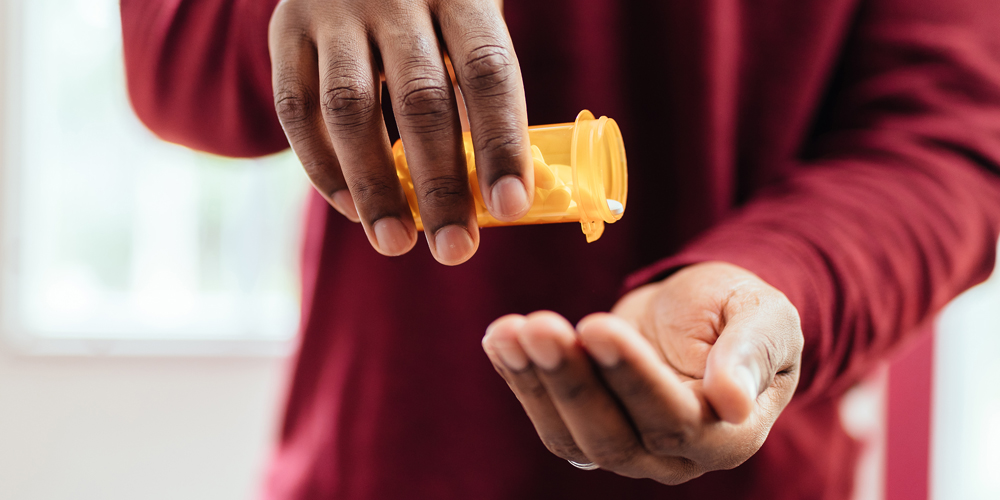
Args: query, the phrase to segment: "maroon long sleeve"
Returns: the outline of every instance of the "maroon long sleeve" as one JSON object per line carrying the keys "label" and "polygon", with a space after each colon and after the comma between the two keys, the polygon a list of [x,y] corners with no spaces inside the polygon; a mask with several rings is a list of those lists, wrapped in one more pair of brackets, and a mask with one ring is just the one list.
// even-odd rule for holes
{"label": "maroon long sleeve", "polygon": [[212,153],[237,157],[260,156],[286,149],[288,145],[275,116],[272,97],[267,39],[268,20],[277,0],[213,0],[209,1],[169,0],[146,1],[126,0],[121,3],[129,91],[136,114],[148,127],[165,140]]}
{"label": "maroon long sleeve", "polygon": [[[685,263],[713,260],[728,261],[752,270],[788,295],[801,313],[808,346],[799,391],[827,391],[832,384],[840,390],[960,292],[985,279],[992,268],[1000,216],[1000,37],[1000,3],[977,1],[905,0],[868,2],[862,8],[835,76],[836,82],[813,139],[806,144],[800,157],[777,158],[780,179],[754,197],[739,213],[725,219],[678,254],[631,278],[635,284]],[[780,112],[763,120],[783,120]],[[759,150],[761,143],[743,146]],[[775,79],[776,88],[788,84]]]}
{"label": "maroon long sleeve", "polygon": [[[362,231],[313,196],[304,248],[303,326],[282,431],[265,490],[266,499],[362,499],[649,498],[848,499],[856,445],[842,432],[835,409],[838,396],[956,294],[988,276],[1000,230],[1000,37],[1000,3],[992,0],[721,0],[657,2],[634,0],[506,0],[507,17],[525,78],[531,123],[562,122],[585,107],[619,120],[629,153],[629,212],[595,244],[585,244],[577,226],[557,225],[483,230],[479,254],[457,269],[436,265],[423,244],[405,257],[388,259],[373,252]],[[675,487],[575,470],[543,449],[519,405],[482,355],[479,342],[486,324],[502,314],[552,308],[572,319],[610,307],[623,283],[632,287],[688,263],[721,259],[750,269],[789,296],[801,314],[806,343],[800,392],[778,421],[762,449],[747,464]],[[138,116],[164,139],[236,157],[258,155],[287,147],[271,108],[265,27],[275,0],[122,0],[129,87]]]}

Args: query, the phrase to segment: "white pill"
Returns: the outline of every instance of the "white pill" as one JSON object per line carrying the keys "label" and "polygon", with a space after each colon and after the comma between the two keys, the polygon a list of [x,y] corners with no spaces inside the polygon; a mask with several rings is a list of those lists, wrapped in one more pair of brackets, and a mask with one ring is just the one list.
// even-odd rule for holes
{"label": "white pill", "polygon": [[609,208],[614,215],[620,215],[624,212],[624,208],[622,204],[615,200],[607,199],[607,203]]}

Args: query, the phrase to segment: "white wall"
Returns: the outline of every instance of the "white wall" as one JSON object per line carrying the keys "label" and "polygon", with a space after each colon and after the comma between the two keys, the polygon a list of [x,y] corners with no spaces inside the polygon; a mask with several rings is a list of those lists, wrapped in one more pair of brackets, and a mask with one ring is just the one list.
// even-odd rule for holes
{"label": "white wall", "polygon": [[285,362],[280,358],[233,359],[49,358],[20,357],[6,350],[0,354],[0,500],[156,500],[160,499],[217,500],[253,498],[274,432]]}
{"label": "white wall", "polygon": [[[253,498],[276,427],[286,362],[283,358],[134,358],[108,357],[25,357],[0,344],[0,500],[220,500]],[[0,96],[5,95],[4,51],[6,34],[0,29]],[[5,25],[7,0],[0,1],[0,27]],[[0,128],[5,115],[0,98]]]}

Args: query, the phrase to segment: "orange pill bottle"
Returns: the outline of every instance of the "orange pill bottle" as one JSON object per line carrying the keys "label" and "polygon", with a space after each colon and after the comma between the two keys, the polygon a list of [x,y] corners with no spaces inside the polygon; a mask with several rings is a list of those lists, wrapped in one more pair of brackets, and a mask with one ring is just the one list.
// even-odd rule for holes
{"label": "orange pill bottle", "polygon": [[[534,126],[528,128],[533,159],[535,180],[534,202],[526,215],[514,222],[501,222],[492,217],[485,207],[478,182],[471,136],[467,131],[464,138],[470,187],[474,196],[479,227],[486,227],[569,222],[579,222],[588,242],[596,241],[603,233],[605,223],[614,223],[623,216],[627,199],[627,168],[625,151],[620,131],[614,120],[606,117],[596,118],[588,110],[580,111],[574,123]],[[397,141],[393,148],[396,169],[418,229],[423,230],[415,193],[401,141]]]}

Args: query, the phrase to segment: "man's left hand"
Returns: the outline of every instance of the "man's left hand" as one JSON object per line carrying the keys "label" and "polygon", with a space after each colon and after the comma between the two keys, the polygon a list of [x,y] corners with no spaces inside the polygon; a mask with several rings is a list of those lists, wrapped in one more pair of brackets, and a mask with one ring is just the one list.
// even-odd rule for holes
{"label": "man's left hand", "polygon": [[803,339],[797,311],[783,294],[747,270],[729,264],[711,262],[686,267],[662,282],[644,286],[625,295],[610,313],[593,314],[583,319],[576,328],[559,315],[549,312],[503,316],[490,326],[482,342],[489,357],[522,404],[546,447],[559,457],[579,463],[590,463],[627,477],[650,478],[666,484],[679,484],[714,470],[735,468],[759,450],[779,414],[791,399],[798,381]]}

